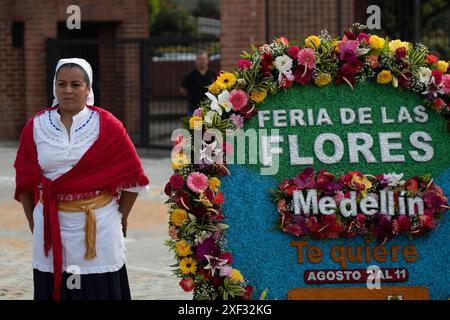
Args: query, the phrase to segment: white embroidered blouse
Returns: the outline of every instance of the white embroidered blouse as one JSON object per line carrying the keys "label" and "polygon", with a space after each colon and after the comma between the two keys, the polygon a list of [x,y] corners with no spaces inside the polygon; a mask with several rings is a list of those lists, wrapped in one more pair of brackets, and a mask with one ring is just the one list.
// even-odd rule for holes
{"label": "white embroidered blouse", "polygon": [[[90,260],[85,260],[85,222],[86,216],[85,212],[73,213],[58,212],[63,252],[63,271],[77,272],[83,274],[113,272],[119,270],[125,262],[125,248],[118,202],[115,197],[109,204],[104,207],[95,210],[97,224],[96,239],[96,246],[97,258]],[[61,121],[61,117],[56,108],[48,111],[34,118],[33,129],[34,140],[36,145],[39,164],[45,177],[52,180],[71,170],[99,136],[99,113],[85,106],[82,111],[73,116],[73,122],[69,134]],[[43,220],[43,205],[39,201],[33,212],[34,223],[33,242],[33,268],[46,272],[53,272],[53,255],[51,250],[47,258],[44,253]],[[148,186],[123,189],[126,191],[139,193],[147,191]]]}

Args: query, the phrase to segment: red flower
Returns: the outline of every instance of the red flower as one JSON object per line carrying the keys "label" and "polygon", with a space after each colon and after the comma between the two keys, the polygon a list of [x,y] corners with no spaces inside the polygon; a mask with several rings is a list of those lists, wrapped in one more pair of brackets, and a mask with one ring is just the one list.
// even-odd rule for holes
{"label": "red flower", "polygon": [[239,112],[247,119],[251,119],[258,111],[256,107],[255,106],[251,106],[247,105],[240,109]]}
{"label": "red flower", "polygon": [[417,191],[419,186],[418,182],[416,178],[410,178],[404,185],[404,189],[408,190],[409,191]]}
{"label": "red flower", "polygon": [[250,68],[251,64],[251,61],[247,59],[240,59],[238,62],[238,64],[239,68],[243,69],[247,69]]}
{"label": "red flower", "polygon": [[185,191],[181,189],[179,189],[176,194],[175,197],[175,201],[178,207],[181,208],[188,210],[190,210],[192,203],[190,195]]}
{"label": "red flower", "polygon": [[314,169],[310,167],[307,167],[301,172],[296,176],[293,179],[293,183],[300,189],[310,189],[315,187],[314,174]]}
{"label": "red flower", "polygon": [[436,69],[432,71],[432,76],[434,77],[435,81],[435,82],[438,86],[441,82],[442,84],[443,75],[441,71],[437,69]]}
{"label": "red flower", "polygon": [[[347,83],[347,82],[351,84],[351,85],[355,85],[356,81],[355,75],[349,75],[345,76],[341,74],[337,74],[339,75],[336,78],[336,84],[339,85],[343,83]],[[345,81],[346,80],[348,81]]]}
{"label": "red flower", "polygon": [[307,85],[312,79],[312,70],[310,70],[308,69],[305,74],[305,65],[301,64],[303,65],[300,65],[293,71],[294,79],[295,82],[302,85]]}
{"label": "red flower", "polygon": [[261,72],[264,74],[269,73],[269,75],[272,68],[273,62],[273,58],[271,54],[267,52],[266,52],[262,54],[261,67]]}
{"label": "red flower", "polygon": [[406,215],[400,215],[397,220],[400,227],[402,231],[409,231],[411,225],[409,217]]}
{"label": "red flower", "polygon": [[334,181],[335,177],[335,175],[331,173],[326,170],[320,170],[317,175],[317,177],[316,184],[319,189],[325,188],[328,184]]}
{"label": "red flower", "polygon": [[196,286],[192,278],[185,278],[179,282],[180,287],[186,292],[188,292],[192,291],[195,287]]}
{"label": "red flower", "polygon": [[344,35],[349,39],[347,40],[355,40],[356,38],[355,34],[353,32],[349,31],[344,31]]}
{"label": "red flower", "polygon": [[369,55],[371,56],[367,57],[367,61],[368,61],[371,68],[373,69],[377,68],[379,63],[378,60],[378,56],[376,55]]}
{"label": "red flower", "polygon": [[286,209],[286,200],[284,199],[279,199],[277,203],[277,207],[279,212],[284,212]]}
{"label": "red flower", "polygon": [[420,217],[419,215],[419,221],[422,228],[427,229],[431,229],[433,226],[433,218],[429,216],[425,215],[421,215]]}
{"label": "red flower", "polygon": [[366,42],[364,43],[369,44],[369,39],[370,41],[369,35],[365,33],[359,33],[358,37],[357,38],[358,42],[363,43],[361,42]]}
{"label": "red flower", "polygon": [[207,281],[209,281],[211,278],[211,274],[210,270],[204,269],[204,267],[200,267],[199,272],[202,277]]}
{"label": "red flower", "polygon": [[224,197],[223,193],[219,191],[220,192],[217,192],[213,202],[215,203],[213,204],[217,204],[220,205],[224,203]]}
{"label": "red flower", "polygon": [[287,38],[283,36],[282,36],[278,38],[274,41],[282,43],[286,45],[289,45],[289,42]]}
{"label": "red flower", "polygon": [[437,63],[438,59],[437,57],[431,54],[427,54],[426,57],[426,59],[427,63],[431,65]]}
{"label": "red flower", "polygon": [[440,98],[438,98],[434,100],[433,103],[434,108],[438,111],[440,111],[440,110],[445,104],[445,102]]}
{"label": "red flower", "polygon": [[293,193],[294,191],[299,189],[299,187],[295,185],[289,185],[289,186],[287,190],[288,196],[292,197],[293,195]]}
{"label": "red flower", "polygon": [[302,235],[302,230],[300,226],[296,224],[287,224],[283,229],[284,232],[292,234],[296,236],[298,236]]}
{"label": "red flower", "polygon": [[293,82],[294,81],[289,80],[283,73],[280,84],[280,87],[284,88],[288,88],[292,86]]}
{"label": "red flower", "polygon": [[184,184],[184,179],[182,176],[178,174],[175,174],[171,176],[169,180],[171,187],[175,190],[182,188]]}
{"label": "red flower", "polygon": [[216,276],[215,276],[213,277],[212,277],[210,281],[212,285],[216,290],[221,287],[222,287],[224,283],[224,279],[220,277]]}
{"label": "red flower", "polygon": [[362,178],[363,176],[361,172],[359,171],[352,171],[348,173],[340,178],[341,182],[342,182],[347,185],[351,185],[350,184],[354,176],[358,176]]}
{"label": "red flower", "polygon": [[402,73],[398,78],[398,84],[402,87],[406,89],[410,88],[412,75],[410,72],[405,72],[407,73]]}
{"label": "red flower", "polygon": [[167,196],[171,196],[172,192],[172,190],[170,182],[166,182],[168,183],[165,185],[164,191]]}
{"label": "red flower", "polygon": [[395,57],[400,60],[401,59],[405,58],[407,54],[407,51],[405,47],[401,47],[397,48],[395,53]]}
{"label": "red flower", "polygon": [[221,259],[229,261],[226,263],[231,264],[232,264],[233,261],[231,253],[227,252],[225,252],[220,256],[220,260]]}
{"label": "red flower", "polygon": [[290,184],[289,185],[289,180],[287,179],[283,179],[279,185],[280,190],[284,191],[287,190]]}
{"label": "red flower", "polygon": [[297,46],[293,46],[289,48],[288,53],[288,54],[291,58],[296,59],[299,51],[300,51],[299,47]]}
{"label": "red flower", "polygon": [[246,300],[250,300],[253,294],[254,288],[251,286],[246,286],[245,289],[245,291],[242,297],[242,298]]}

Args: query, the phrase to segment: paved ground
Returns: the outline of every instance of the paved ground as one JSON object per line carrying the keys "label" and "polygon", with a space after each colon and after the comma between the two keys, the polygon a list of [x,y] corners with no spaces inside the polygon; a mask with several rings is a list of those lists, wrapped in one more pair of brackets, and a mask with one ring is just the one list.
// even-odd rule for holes
{"label": "paved ground", "polygon": [[[173,263],[173,256],[164,245],[164,240],[168,239],[167,230],[167,216],[163,188],[171,173],[170,161],[167,152],[152,152],[140,152],[145,170],[151,181],[151,187],[147,193],[139,197],[129,219],[128,237],[126,241],[127,253],[127,265],[130,284],[133,299],[191,299],[191,295],[184,293],[178,285],[178,279],[171,275],[169,265]],[[16,147],[15,143],[9,143],[1,142],[0,147],[0,272],[0,299],[32,299],[33,293],[31,259],[31,236],[20,204],[12,200],[14,187],[14,171],[12,165],[15,157]]]}

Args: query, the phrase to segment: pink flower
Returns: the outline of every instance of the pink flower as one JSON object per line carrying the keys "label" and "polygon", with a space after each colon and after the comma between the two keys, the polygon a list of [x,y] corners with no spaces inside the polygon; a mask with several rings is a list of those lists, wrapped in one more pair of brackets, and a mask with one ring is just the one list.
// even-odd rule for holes
{"label": "pink flower", "polygon": [[206,190],[208,187],[208,180],[207,176],[201,173],[197,172],[192,172],[189,176],[187,180],[187,184],[190,190],[191,189],[194,193],[199,193]]}
{"label": "pink flower", "polygon": [[203,110],[202,108],[198,108],[194,111],[193,116],[197,116],[201,117],[202,115]]}
{"label": "pink flower", "polygon": [[450,93],[450,74],[445,74],[443,77],[443,81],[444,89],[445,93],[448,94]]}
{"label": "pink flower", "polygon": [[347,41],[343,40],[342,41],[338,43],[338,47],[340,54],[340,59],[344,61],[351,62],[352,62],[356,59],[356,55],[359,44],[359,42],[355,40],[351,40]]}
{"label": "pink flower", "polygon": [[236,129],[241,129],[243,127],[244,123],[244,117],[240,116],[242,115],[232,114],[230,117],[230,119],[235,126],[238,128]]}
{"label": "pink flower", "polygon": [[304,48],[298,52],[297,59],[298,57],[299,64],[305,65],[308,69],[313,69],[315,66],[315,61],[314,50],[310,48]]}
{"label": "pink flower", "polygon": [[229,266],[226,265],[221,267],[219,275],[222,276],[227,277],[231,276],[231,275],[233,268]]}
{"label": "pink flower", "polygon": [[246,94],[243,90],[238,89],[238,90],[235,89],[230,92],[230,101],[233,106],[233,110],[236,111],[240,110],[241,109],[245,106],[247,105],[248,99],[248,98]]}
{"label": "pink flower", "polygon": [[361,43],[361,42],[365,42],[367,44],[369,43],[369,39],[370,39],[368,34],[364,33],[360,33],[357,38],[357,41]]}
{"label": "pink flower", "polygon": [[337,205],[339,205],[341,201],[345,198],[345,194],[341,191],[339,191],[335,194],[335,198],[334,196]]}
{"label": "pink flower", "polygon": [[238,64],[239,68],[243,69],[247,69],[250,68],[251,64],[250,60],[246,59],[240,59],[238,62]]}
{"label": "pink flower", "polygon": [[173,239],[177,239],[177,231],[175,226],[170,226],[169,229],[169,233],[168,233],[171,238]]}
{"label": "pink flower", "polygon": [[229,142],[225,141],[223,144],[222,149],[225,155],[226,154],[233,154],[234,151],[233,144],[232,144]]}
{"label": "pink flower", "polygon": [[293,47],[289,48],[288,53],[289,56],[294,59],[296,58],[300,50],[298,46],[291,46]]}

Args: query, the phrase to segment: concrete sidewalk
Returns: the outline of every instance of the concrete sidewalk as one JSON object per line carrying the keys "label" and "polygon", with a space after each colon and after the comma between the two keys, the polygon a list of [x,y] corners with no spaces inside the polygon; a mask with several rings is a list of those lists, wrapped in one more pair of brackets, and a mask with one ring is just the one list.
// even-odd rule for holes
{"label": "concrete sidewalk", "polygon": [[[171,274],[169,266],[174,263],[173,256],[164,245],[164,240],[168,239],[167,230],[167,216],[165,203],[166,197],[163,191],[164,186],[171,174],[170,158],[158,158],[158,156],[168,156],[168,151],[160,151],[155,153],[139,150],[144,168],[151,182],[149,190],[138,198],[129,218],[128,236],[126,240],[127,256],[127,266],[132,296],[133,299],[192,299],[191,294],[184,293],[178,284],[179,280]],[[21,205],[12,199],[15,185],[13,164],[15,157],[17,144],[13,142],[7,143],[1,142],[0,147],[0,210],[1,214],[0,225],[0,300],[11,299],[33,299],[33,293],[32,266],[31,268],[32,254],[31,248],[32,238]]]}

